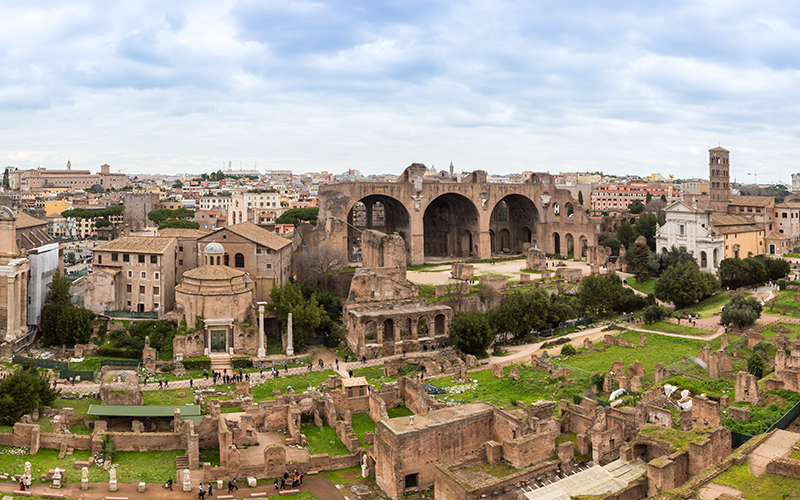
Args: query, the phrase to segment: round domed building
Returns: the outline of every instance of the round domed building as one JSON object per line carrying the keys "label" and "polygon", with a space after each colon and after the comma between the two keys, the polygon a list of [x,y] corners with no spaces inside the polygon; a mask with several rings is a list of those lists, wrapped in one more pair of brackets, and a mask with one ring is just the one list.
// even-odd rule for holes
{"label": "round domed building", "polygon": [[197,317],[203,318],[203,329],[175,337],[173,347],[175,354],[182,353],[184,357],[192,357],[217,352],[251,355],[257,355],[257,333],[252,330],[245,332],[241,326],[251,315],[254,298],[254,283],[245,271],[229,267],[224,264],[224,250],[221,244],[213,242],[204,248],[202,266],[185,272],[180,283],[175,287],[176,311],[186,319],[187,326],[190,330],[197,327]]}

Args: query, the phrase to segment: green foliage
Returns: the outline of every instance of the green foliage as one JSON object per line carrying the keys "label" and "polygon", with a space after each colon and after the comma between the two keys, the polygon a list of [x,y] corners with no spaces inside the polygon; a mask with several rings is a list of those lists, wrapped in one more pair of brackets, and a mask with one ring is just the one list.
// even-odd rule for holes
{"label": "green foliage", "polygon": [[4,170],[2,182],[3,187],[7,190],[10,188],[9,169],[7,168]]}
{"label": "green foliage", "polygon": [[747,366],[748,372],[753,375],[759,380],[762,376],[765,368],[765,364],[763,359],[759,353],[755,352],[748,359]]}
{"label": "green foliage", "polygon": [[780,259],[759,256],[745,259],[734,259],[732,258],[724,259],[720,262],[719,275],[723,286],[733,288],[737,288],[759,284],[771,280],[777,280],[785,277],[790,271],[790,266],[788,262]]}
{"label": "green foliage", "polygon": [[632,225],[628,221],[624,221],[616,228],[616,236],[622,246],[629,248],[631,244],[635,241],[636,237],[636,233]]}
{"label": "green foliage", "polygon": [[176,189],[180,189],[183,187],[183,183],[179,180],[176,180],[172,185],[172,187]]}
{"label": "green foliage", "polygon": [[634,214],[639,214],[644,211],[645,207],[641,199],[636,199],[627,205],[628,211]]}
{"label": "green foliage", "polygon": [[191,220],[181,219],[175,219],[171,218],[164,221],[159,224],[158,229],[173,228],[199,229],[200,225],[199,223]]}
{"label": "green foliage", "polygon": [[110,221],[108,219],[104,218],[100,218],[95,221],[95,227],[99,229],[102,228],[111,227],[112,225]]}
{"label": "green foliage", "polygon": [[695,263],[688,261],[667,268],[662,274],[655,286],[655,297],[662,301],[671,302],[679,309],[690,305],[712,295],[719,287],[719,283],[714,275],[700,271]]}
{"label": "green foliage", "polygon": [[636,279],[640,282],[646,281],[649,277],[648,263],[650,258],[650,250],[645,243],[633,243],[631,250],[633,262],[633,268]]}
{"label": "green foliage", "polygon": [[163,320],[153,320],[149,321],[140,321],[132,322],[127,331],[121,330],[117,330],[109,333],[110,343],[111,347],[117,349],[137,353],[137,358],[141,356],[145,343],[145,337],[150,336],[150,346],[159,351],[168,349],[171,353],[172,343],[176,328],[175,323]]}
{"label": "green foliage", "polygon": [[645,298],[636,295],[634,291],[623,287],[621,279],[615,275],[602,276],[598,275],[591,275],[584,278],[581,282],[578,293],[578,301],[583,311],[589,315],[604,317],[616,312],[631,312],[646,307],[647,303]]}
{"label": "green foliage", "polygon": [[652,324],[658,322],[662,320],[667,316],[669,312],[667,308],[663,306],[657,305],[652,305],[643,310],[643,316],[644,322],[648,324]]}
{"label": "green foliage", "polygon": [[43,309],[40,327],[42,331],[42,341],[44,345],[73,345],[77,343],[86,343],[92,334],[92,322],[95,316],[92,312],[81,307],[74,307],[68,304],[71,296],[69,283],[57,270],[50,285],[50,298]]}
{"label": "green foliage", "polygon": [[10,375],[0,381],[0,422],[7,424],[13,424],[21,419],[22,415],[42,406],[51,406],[59,393],[51,385],[49,380],[45,374],[37,369],[32,360],[18,368]]}
{"label": "green foliage", "polygon": [[516,291],[508,295],[507,299],[503,304],[489,312],[490,324],[494,326],[498,333],[509,333],[515,338],[524,338],[533,330],[538,330],[544,327],[548,322],[548,312],[550,301],[545,291],[540,289],[535,289],[524,291]]}
{"label": "green foliage", "polygon": [[276,219],[276,223],[283,224],[296,224],[301,221],[306,221],[312,224],[316,224],[319,212],[319,207],[309,207],[307,208],[295,208],[285,211],[281,216]]}
{"label": "green foliage", "polygon": [[635,227],[637,234],[645,237],[648,247],[651,251],[655,251],[655,237],[659,222],[657,215],[650,213],[645,213],[640,215],[634,227]]}
{"label": "green foliage", "polygon": [[782,278],[777,280],[776,285],[777,285],[779,290],[782,291],[786,289],[786,287],[787,281],[784,279]]}
{"label": "green foliage", "polygon": [[577,354],[577,351],[575,347],[571,344],[566,344],[562,347],[561,351],[561,355],[568,356],[569,356]]}
{"label": "green foliage", "polygon": [[768,394],[779,395],[784,401],[782,406],[779,402],[774,402],[766,406],[754,405],[750,405],[750,422],[737,422],[728,417],[723,417],[723,425],[730,430],[746,434],[755,435],[765,432],[776,422],[795,404],[800,400],[800,395],[791,391],[785,390],[780,390],[776,391],[768,391]]}
{"label": "green foliage", "polygon": [[303,351],[309,339],[314,336],[315,331],[322,323],[323,317],[327,315],[326,311],[318,302],[314,292],[308,300],[303,296],[301,284],[290,282],[280,287],[273,287],[270,294],[271,303],[267,305],[285,329],[288,323],[288,314],[293,313],[293,343],[296,350]]}
{"label": "green foliage", "polygon": [[[578,193],[578,202],[580,205],[584,205],[584,198],[581,190]],[[6,176],[7,178],[7,173]]]}
{"label": "green foliage", "polygon": [[673,245],[669,251],[660,253],[654,253],[652,258],[649,264],[651,273],[656,276],[660,276],[667,268],[676,266],[683,263],[690,262],[697,265],[696,260],[692,254],[687,251],[685,247],[676,247]]}
{"label": "green foliage", "polygon": [[116,452],[112,434],[107,433],[102,436],[102,451],[103,457],[105,461],[113,461],[116,456]]}
{"label": "green foliage", "polygon": [[141,351],[123,348],[119,348],[103,346],[103,347],[98,348],[98,355],[106,357],[122,358],[129,359],[141,359]]}
{"label": "green foliage", "polygon": [[599,373],[593,373],[590,380],[591,386],[597,387],[601,391],[604,383],[604,375],[603,375]]}
{"label": "green foliage", "polygon": [[726,325],[733,325],[739,328],[744,328],[755,323],[762,311],[762,305],[753,297],[747,297],[742,293],[735,293],[732,297],[729,303],[723,308],[721,316],[722,323]]}
{"label": "green foliage", "polygon": [[91,219],[109,218],[109,217],[122,214],[124,210],[124,206],[120,205],[116,205],[108,208],[96,210],[84,209],[81,208],[68,210],[62,212],[62,216],[66,218]]}
{"label": "green foliage", "polygon": [[613,255],[619,255],[619,251],[621,244],[619,240],[605,233],[598,234],[598,245],[602,247],[607,247],[611,248]]}
{"label": "green foliage", "polygon": [[484,354],[494,338],[494,331],[488,319],[488,314],[477,311],[464,311],[456,314],[450,324],[449,332],[448,343],[466,353],[471,354]]}
{"label": "green foliage", "polygon": [[306,301],[311,300],[312,296],[316,297],[317,302],[324,310],[326,314],[322,318],[318,329],[331,336],[337,329],[337,322],[341,320],[341,299],[337,296],[319,287],[314,287],[307,284],[299,283],[302,291],[303,297]]}
{"label": "green foliage", "polygon": [[185,358],[182,363],[185,369],[190,370],[211,369],[211,362],[210,358],[205,356],[200,357],[190,358]]}

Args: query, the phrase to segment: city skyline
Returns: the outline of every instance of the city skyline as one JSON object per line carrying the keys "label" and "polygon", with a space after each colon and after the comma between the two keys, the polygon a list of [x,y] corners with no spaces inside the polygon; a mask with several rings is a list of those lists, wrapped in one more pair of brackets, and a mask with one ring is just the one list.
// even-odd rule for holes
{"label": "city skyline", "polygon": [[601,171],[616,175],[661,173],[682,178],[706,177],[708,149],[720,145],[731,151],[731,178],[748,184],[756,171],[760,182],[790,184],[796,164],[797,57],[791,49],[797,38],[798,7],[780,3],[684,2],[667,6],[622,4],[606,9],[587,2],[562,6],[519,1],[451,6],[443,2],[385,2],[363,5],[340,2],[176,2],[165,8],[157,2],[121,3],[110,9],[98,2],[70,1],[53,6],[7,4],[0,11],[11,22],[0,38],[8,49],[0,57],[6,70],[0,77],[0,106],[5,116],[0,151],[7,166],[60,169],[71,159],[74,168],[96,171],[103,162],[128,174],[212,172],[231,162],[233,167],[340,173],[352,167],[366,174],[399,173],[413,161],[445,170],[452,160],[457,171],[485,170],[499,174],[526,171]]}

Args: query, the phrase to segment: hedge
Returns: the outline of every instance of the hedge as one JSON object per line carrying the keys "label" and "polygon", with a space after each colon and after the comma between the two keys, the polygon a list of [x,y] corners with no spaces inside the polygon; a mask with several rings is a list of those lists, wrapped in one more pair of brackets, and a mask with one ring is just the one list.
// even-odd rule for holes
{"label": "hedge", "polygon": [[241,369],[252,368],[253,364],[251,358],[247,357],[235,357],[231,359],[232,367],[235,369]]}
{"label": "hedge", "polygon": [[108,347],[100,347],[97,352],[98,356],[117,358],[136,359],[140,359],[142,356],[142,352],[136,350],[120,348]]}
{"label": "hedge", "polygon": [[184,368],[188,370],[193,369],[211,369],[211,362],[210,358],[206,357],[197,357],[195,358],[187,358],[182,361]]}

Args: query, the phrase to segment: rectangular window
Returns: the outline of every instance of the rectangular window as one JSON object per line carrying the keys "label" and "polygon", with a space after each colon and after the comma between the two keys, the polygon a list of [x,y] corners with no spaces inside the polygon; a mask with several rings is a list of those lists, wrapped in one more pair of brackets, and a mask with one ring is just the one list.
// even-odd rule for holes
{"label": "rectangular window", "polygon": [[139,293],[141,294],[145,294],[145,285],[140,285],[139,288]]}
{"label": "rectangular window", "polygon": [[130,283],[126,285],[126,292],[130,294],[131,292],[132,294],[132,286]]}
{"label": "rectangular window", "polygon": [[139,255],[138,256],[138,262],[141,264],[145,263],[145,255],[141,254]]}
{"label": "rectangular window", "polygon": [[133,275],[132,270],[128,270],[127,272],[127,276],[128,278],[132,278]]}
{"label": "rectangular window", "polygon": [[179,246],[178,249],[180,252],[183,252],[183,247],[181,246]]}
{"label": "rectangular window", "polygon": [[123,262],[130,262],[130,255],[128,254],[123,254]]}
{"label": "rectangular window", "polygon": [[116,253],[112,253],[111,256],[111,261],[113,262],[117,262],[118,260],[118,254]]}
{"label": "rectangular window", "polygon": [[154,286],[153,291],[153,295],[155,296],[159,296],[160,294],[160,287],[158,286]]}
{"label": "rectangular window", "polygon": [[271,269],[271,265],[269,262],[267,265],[266,263],[266,268],[269,269]]}
{"label": "rectangular window", "polygon": [[151,255],[150,258],[150,263],[153,264],[157,264],[158,262],[158,256],[156,255]]}
{"label": "rectangular window", "polygon": [[684,225],[680,225],[680,236],[684,236],[685,234],[685,227]]}
{"label": "rectangular window", "polygon": [[157,302],[155,302],[154,305],[154,310],[156,311],[160,310],[160,304]]}
{"label": "rectangular window", "polygon": [[158,281],[159,279],[160,281],[160,272],[154,272],[154,280]]}
{"label": "rectangular window", "polygon": [[98,254],[98,264],[102,264],[102,254]]}
{"label": "rectangular window", "polygon": [[131,306],[131,302],[129,299],[127,302],[127,307],[130,308]]}
{"label": "rectangular window", "polygon": [[180,266],[183,266],[183,261],[181,258],[178,262],[179,267]]}
{"label": "rectangular window", "polygon": [[140,274],[140,279],[145,280],[147,275],[147,273],[143,271]]}

